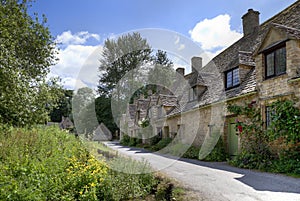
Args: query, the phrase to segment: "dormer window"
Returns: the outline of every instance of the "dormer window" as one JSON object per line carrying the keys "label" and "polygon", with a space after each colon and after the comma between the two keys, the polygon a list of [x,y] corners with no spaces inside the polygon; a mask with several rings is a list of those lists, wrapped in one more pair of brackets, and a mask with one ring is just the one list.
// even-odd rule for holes
{"label": "dormer window", "polygon": [[225,83],[226,89],[228,89],[238,86],[240,83],[239,72],[239,68],[235,68],[231,70],[230,70],[226,72],[225,71],[225,75],[226,81],[225,79],[226,85]]}
{"label": "dormer window", "polygon": [[286,49],[285,45],[282,46],[282,45],[269,51],[265,52],[265,67],[266,79],[284,74],[286,73]]}
{"label": "dormer window", "polygon": [[196,87],[195,86],[189,89],[189,101],[193,101],[197,99]]}

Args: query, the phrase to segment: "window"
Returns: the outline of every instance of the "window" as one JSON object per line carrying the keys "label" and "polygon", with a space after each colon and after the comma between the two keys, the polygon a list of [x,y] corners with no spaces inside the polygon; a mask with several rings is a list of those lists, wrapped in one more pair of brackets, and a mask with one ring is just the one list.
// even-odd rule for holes
{"label": "window", "polygon": [[196,100],[197,96],[196,95],[196,87],[193,87],[189,89],[189,101],[191,101]]}
{"label": "window", "polygon": [[267,106],[266,109],[265,113],[266,111],[266,128],[267,128],[271,125],[272,121],[272,115],[273,117],[275,113],[273,109],[271,108],[273,107]]}
{"label": "window", "polygon": [[271,51],[265,53],[265,66],[266,78],[268,78],[280,75],[285,73],[286,71],[286,47],[284,46],[282,47],[281,45],[281,47]]}
{"label": "window", "polygon": [[239,85],[240,84],[239,73],[239,68],[235,68],[235,69],[228,71],[225,73],[226,79],[226,89],[235,87]]}

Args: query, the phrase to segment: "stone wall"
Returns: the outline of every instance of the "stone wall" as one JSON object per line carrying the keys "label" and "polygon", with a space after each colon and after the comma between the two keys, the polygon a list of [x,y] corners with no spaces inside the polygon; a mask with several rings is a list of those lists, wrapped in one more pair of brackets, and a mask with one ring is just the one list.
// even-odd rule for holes
{"label": "stone wall", "polygon": [[297,70],[300,66],[300,50],[299,41],[294,40],[290,40],[286,42],[286,51],[287,59],[286,74],[285,74],[268,79],[265,79],[265,69],[264,54],[259,54],[256,58],[257,81],[257,87],[259,94],[260,100],[265,101],[263,100],[274,99],[284,96],[288,96],[295,93],[295,88],[288,81],[297,76]]}

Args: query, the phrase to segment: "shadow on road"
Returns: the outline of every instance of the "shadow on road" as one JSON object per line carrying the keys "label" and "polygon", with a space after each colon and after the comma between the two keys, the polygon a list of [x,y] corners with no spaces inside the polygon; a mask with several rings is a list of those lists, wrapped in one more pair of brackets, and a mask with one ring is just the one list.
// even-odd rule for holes
{"label": "shadow on road", "polygon": [[183,162],[203,167],[235,173],[243,175],[244,176],[234,179],[245,184],[251,187],[256,190],[260,191],[281,192],[292,193],[296,193],[300,194],[300,179],[289,177],[282,175],[270,173],[260,172],[252,170],[236,168],[229,165],[225,162],[206,162],[192,159],[180,158],[173,156],[161,154],[157,152],[151,152],[147,150],[140,148],[136,148],[123,146],[116,142],[109,142],[110,145],[121,148],[127,148],[129,152],[135,152],[135,154],[139,154],[150,153],[171,159],[177,160]]}

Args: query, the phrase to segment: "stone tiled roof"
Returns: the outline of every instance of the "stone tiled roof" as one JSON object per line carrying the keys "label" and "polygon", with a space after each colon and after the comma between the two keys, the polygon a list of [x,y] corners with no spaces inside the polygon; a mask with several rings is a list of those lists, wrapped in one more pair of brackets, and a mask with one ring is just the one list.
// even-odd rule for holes
{"label": "stone tiled roof", "polygon": [[[283,25],[275,23],[272,23],[273,27],[274,27],[278,29],[280,29],[286,32],[288,35],[289,36],[293,38],[300,39],[300,30],[295,28],[293,28]],[[300,14],[300,11],[299,12]]]}
{"label": "stone tiled roof", "polygon": [[136,109],[136,105],[134,104],[129,104],[128,107],[129,116],[131,120],[134,120],[135,119]]}
{"label": "stone tiled roof", "polygon": [[93,140],[96,141],[105,141],[110,140],[112,139],[112,135],[110,130],[106,127],[104,123],[101,123],[94,132],[94,135]]}
{"label": "stone tiled roof", "polygon": [[160,94],[158,99],[161,101],[162,106],[173,107],[177,106],[178,104],[177,97],[173,95],[168,95]]}
{"label": "stone tiled roof", "polygon": [[[286,9],[276,15],[260,25],[258,29],[253,30],[253,33],[244,36],[222,52],[213,58],[207,65],[203,67],[199,73],[192,72],[184,77],[189,80],[189,85],[196,85],[195,81],[199,82],[199,84],[205,85],[208,89],[203,94],[198,101],[193,101],[191,102],[187,101],[187,95],[183,96],[179,104],[169,115],[175,115],[181,112],[187,111],[222,100],[243,95],[248,93],[255,92],[256,86],[255,62],[253,56],[253,54],[261,44],[270,28],[273,26],[279,29],[285,30],[289,35],[298,39],[300,38],[300,1],[297,1]],[[245,78],[238,87],[228,90],[224,90],[224,72],[240,65],[245,65],[253,67],[248,73]]]}
{"label": "stone tiled roof", "polygon": [[240,96],[251,92],[254,92],[256,89],[255,69],[253,68],[248,74],[246,77],[245,81],[241,83],[240,87],[235,88],[225,91],[227,100],[229,98]]}
{"label": "stone tiled roof", "polygon": [[139,99],[137,105],[137,112],[139,112],[139,119],[142,119],[147,117],[147,114],[149,106],[150,100],[148,99]]}
{"label": "stone tiled roof", "polygon": [[189,85],[191,86],[200,85],[204,85],[205,87],[205,83],[200,73],[196,71],[195,71],[193,72],[192,72],[189,78]]}
{"label": "stone tiled roof", "polygon": [[239,64],[242,64],[243,65],[255,67],[255,59],[253,57],[253,53],[251,52],[239,51],[239,55],[238,53],[239,59]]}

